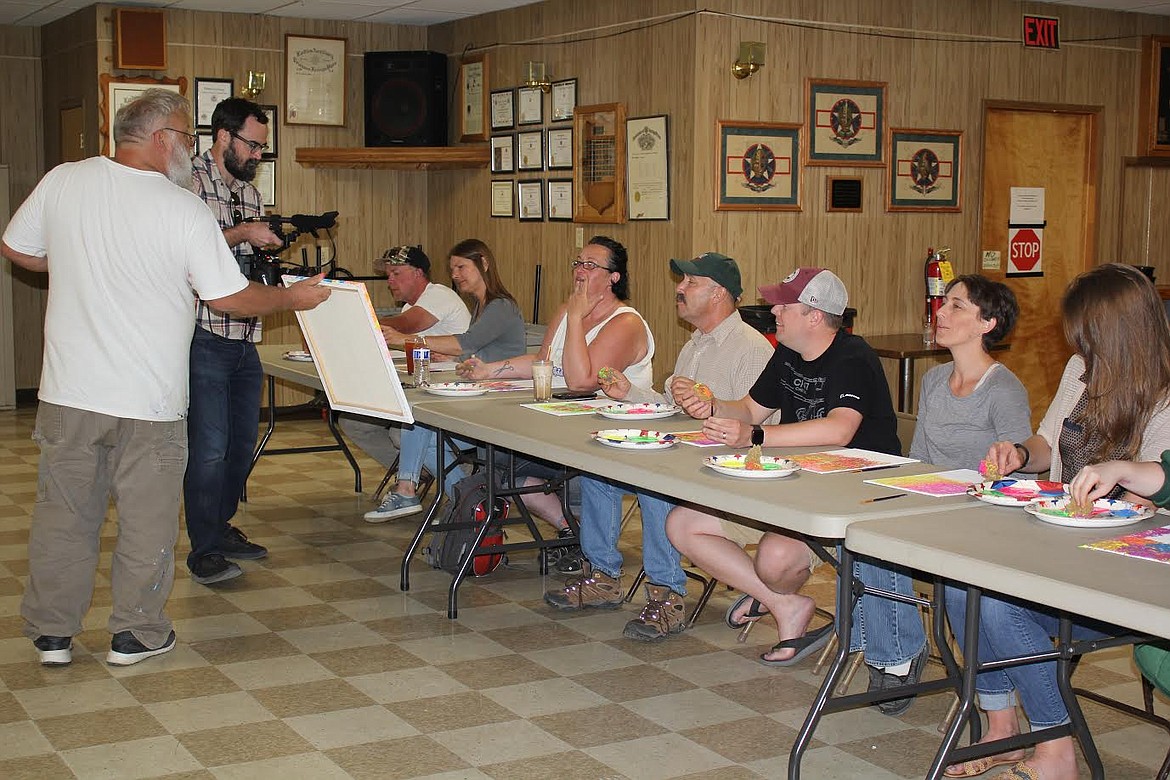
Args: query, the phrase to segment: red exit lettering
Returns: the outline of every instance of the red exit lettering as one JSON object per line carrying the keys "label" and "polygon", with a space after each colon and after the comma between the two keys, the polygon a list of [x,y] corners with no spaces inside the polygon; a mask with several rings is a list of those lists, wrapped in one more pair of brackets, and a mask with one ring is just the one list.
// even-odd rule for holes
{"label": "red exit lettering", "polygon": [[1025,47],[1050,49],[1054,50],[1059,49],[1059,20],[1055,17],[1024,15],[1023,20],[1023,43]]}

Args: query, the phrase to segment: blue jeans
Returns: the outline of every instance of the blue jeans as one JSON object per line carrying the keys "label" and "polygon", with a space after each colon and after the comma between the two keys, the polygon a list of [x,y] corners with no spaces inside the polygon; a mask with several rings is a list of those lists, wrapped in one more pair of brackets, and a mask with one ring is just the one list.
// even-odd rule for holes
{"label": "blue jeans", "polygon": [[[981,707],[986,710],[1005,709],[1014,706],[1014,694],[1018,693],[1033,730],[1059,725],[1070,721],[1057,685],[1056,661],[1049,661],[1016,666],[981,673],[977,676],[976,685]],[[980,632],[978,650],[980,662],[1052,651],[1054,637],[1058,634],[1059,620],[1056,615],[1027,607],[1020,603],[984,594],[980,603]],[[964,642],[967,594],[965,589],[948,585],[945,598],[947,613],[953,630],[960,643]],[[1085,625],[1073,624],[1073,638],[1090,639],[1106,636],[1105,632]]]}
{"label": "blue jeans", "polygon": [[[918,606],[877,596],[865,595],[860,600],[854,612],[850,641],[850,651],[863,650],[867,665],[882,668],[901,665],[919,655],[926,643],[926,636]],[[886,564],[880,565],[865,559],[858,559],[854,566],[854,573],[865,585],[906,595],[913,595],[913,584],[910,576]]]}
{"label": "blue jeans", "polygon": [[263,373],[255,345],[249,342],[225,339],[196,326],[190,350],[190,403],[187,421],[189,458],[183,484],[187,531],[192,548],[187,560],[188,568],[200,558],[215,551],[237,510],[257,441],[261,389]]}
{"label": "blue jeans", "polygon": [[[419,423],[409,426],[403,426],[401,432],[398,477],[400,481],[410,481],[417,486],[424,464],[437,478],[437,442],[438,436],[435,430]],[[444,480],[444,492],[453,496],[453,486],[467,475],[462,465],[449,471]],[[447,441],[457,449],[465,449],[474,448],[475,444],[463,440],[449,437]],[[457,454],[449,445],[444,459],[446,468]]]}
{"label": "blue jeans", "polygon": [[681,565],[681,555],[669,542],[665,528],[666,517],[675,505],[653,494],[583,476],[580,480],[581,497],[580,540],[582,551],[594,569],[615,578],[620,576],[624,558],[618,549],[622,515],[622,497],[627,494],[635,495],[641,508],[643,563],[648,581],[654,585],[667,586],[680,595],[686,595],[686,577]]}

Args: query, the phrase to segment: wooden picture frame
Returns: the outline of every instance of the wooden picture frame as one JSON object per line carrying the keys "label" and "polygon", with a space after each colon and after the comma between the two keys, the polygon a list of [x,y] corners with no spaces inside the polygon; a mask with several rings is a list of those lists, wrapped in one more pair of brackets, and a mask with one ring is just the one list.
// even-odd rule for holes
{"label": "wooden picture frame", "polygon": [[1170,36],[1148,36],[1143,39],[1140,78],[1139,118],[1138,131],[1138,154],[1143,156],[1170,157]]}
{"label": "wooden picture frame", "polygon": [[573,131],[574,148],[574,221],[597,224],[619,224],[626,222],[626,112],[624,103],[610,103],[575,107]]}
{"label": "wooden picture frame", "polygon": [[887,212],[961,212],[962,171],[962,132],[957,130],[904,129],[891,128],[889,134],[887,189]]}
{"label": "wooden picture frame", "polygon": [[518,181],[516,185],[517,197],[517,211],[519,221],[544,221],[543,183],[540,179]]}
{"label": "wooden picture frame", "polygon": [[262,153],[262,160],[274,160],[278,158],[279,150],[278,140],[279,132],[280,114],[278,106],[274,105],[259,105],[260,109],[264,112],[268,119],[267,127],[268,129],[268,150]]}
{"label": "wooden picture frame", "polygon": [[490,140],[491,149],[490,168],[491,173],[511,173],[516,170],[515,135],[509,135],[492,136]]}
{"label": "wooden picture frame", "polygon": [[494,218],[513,218],[515,215],[514,180],[491,180],[491,193],[490,216]]}
{"label": "wooden picture frame", "polygon": [[516,134],[516,171],[540,171],[544,169],[544,132],[539,130],[520,132]]}
{"label": "wooden picture frame", "polygon": [[347,40],[343,38],[285,34],[285,123],[291,125],[346,126],[347,68]]}
{"label": "wooden picture frame", "polygon": [[99,74],[100,121],[101,153],[113,157],[116,151],[113,136],[113,123],[117,110],[150,88],[163,88],[185,95],[188,81],[186,77],[180,77],[176,79],[141,76],[137,77]]}
{"label": "wooden picture frame", "polygon": [[882,167],[885,147],[885,104],[886,82],[831,80],[808,78],[805,83],[806,124],[808,129],[807,140],[806,166],[843,166]]}
{"label": "wooden picture frame", "polygon": [[665,114],[627,119],[627,213],[630,221],[668,221],[670,217],[670,191],[668,118]]}
{"label": "wooden picture frame", "polygon": [[212,125],[212,117],[215,107],[223,100],[231,97],[234,93],[234,79],[206,78],[196,77],[194,81],[193,120],[196,129],[210,129]]}
{"label": "wooden picture frame", "polygon": [[549,179],[546,184],[547,220],[552,221],[573,221],[573,179]]}
{"label": "wooden picture frame", "polygon": [[801,211],[802,178],[801,173],[801,123],[771,123],[716,120],[716,178],[715,211]]}
{"label": "wooden picture frame", "polygon": [[457,80],[457,94],[459,101],[458,133],[460,142],[487,141],[491,122],[490,118],[489,63],[487,53],[466,56],[459,65]]}
{"label": "wooden picture frame", "polygon": [[490,126],[492,131],[508,130],[514,128],[516,123],[515,112],[515,89],[503,89],[501,90],[491,90],[490,95]]}

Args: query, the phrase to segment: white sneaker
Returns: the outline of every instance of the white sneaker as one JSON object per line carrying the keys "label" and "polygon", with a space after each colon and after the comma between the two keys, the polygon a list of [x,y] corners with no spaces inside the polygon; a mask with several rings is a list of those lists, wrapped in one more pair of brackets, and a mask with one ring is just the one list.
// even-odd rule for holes
{"label": "white sneaker", "polygon": [[418,498],[413,496],[409,497],[392,492],[386,496],[378,508],[364,514],[365,521],[369,523],[382,523],[395,518],[416,514],[422,511],[421,503]]}

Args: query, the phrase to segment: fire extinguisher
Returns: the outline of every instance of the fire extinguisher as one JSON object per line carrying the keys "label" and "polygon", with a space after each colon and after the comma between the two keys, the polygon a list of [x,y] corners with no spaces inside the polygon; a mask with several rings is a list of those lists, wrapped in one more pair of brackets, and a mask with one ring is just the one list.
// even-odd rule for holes
{"label": "fire extinguisher", "polygon": [[945,288],[954,277],[952,266],[945,256],[950,252],[949,248],[935,250],[932,246],[928,249],[924,269],[925,291],[925,305],[923,335],[924,343],[929,345],[934,343],[937,314],[945,299]]}

